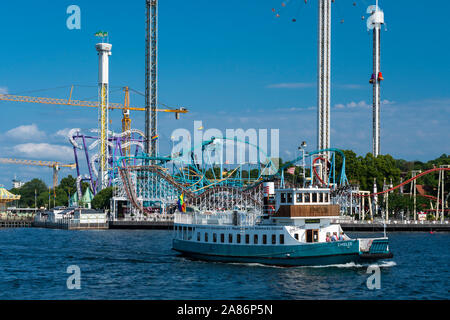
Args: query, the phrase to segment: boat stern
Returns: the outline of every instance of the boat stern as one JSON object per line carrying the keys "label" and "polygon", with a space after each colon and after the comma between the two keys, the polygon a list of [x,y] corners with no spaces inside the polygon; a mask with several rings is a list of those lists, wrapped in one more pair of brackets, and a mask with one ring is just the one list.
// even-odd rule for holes
{"label": "boat stern", "polygon": [[360,247],[359,253],[360,259],[365,260],[371,260],[388,259],[393,258],[393,253],[389,249],[389,241],[387,237],[383,238],[367,239],[358,239]]}

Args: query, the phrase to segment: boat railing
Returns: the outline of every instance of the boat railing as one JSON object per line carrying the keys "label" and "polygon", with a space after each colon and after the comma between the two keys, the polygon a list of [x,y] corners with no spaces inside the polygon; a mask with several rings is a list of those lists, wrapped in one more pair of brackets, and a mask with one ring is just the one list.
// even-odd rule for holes
{"label": "boat railing", "polygon": [[204,213],[194,212],[196,213],[174,213],[174,223],[185,224],[216,225],[231,225],[250,226],[255,224],[260,220],[261,215],[256,212],[239,212],[235,213],[231,212],[226,212]]}

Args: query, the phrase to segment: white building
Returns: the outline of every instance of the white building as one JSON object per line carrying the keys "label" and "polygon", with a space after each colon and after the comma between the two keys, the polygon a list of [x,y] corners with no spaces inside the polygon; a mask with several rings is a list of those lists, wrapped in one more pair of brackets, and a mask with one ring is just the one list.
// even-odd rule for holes
{"label": "white building", "polygon": [[80,224],[106,224],[107,222],[107,216],[105,212],[96,211],[91,209],[77,209],[74,213],[73,220],[71,221],[73,221]]}
{"label": "white building", "polygon": [[12,180],[12,187],[17,189],[22,187],[25,183],[19,180],[17,180],[16,178]]}

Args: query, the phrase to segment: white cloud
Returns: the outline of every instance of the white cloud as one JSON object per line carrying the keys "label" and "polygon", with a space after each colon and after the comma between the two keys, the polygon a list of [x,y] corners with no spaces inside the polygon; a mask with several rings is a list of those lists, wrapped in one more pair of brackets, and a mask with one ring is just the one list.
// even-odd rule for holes
{"label": "white cloud", "polygon": [[277,84],[271,84],[266,87],[269,88],[286,88],[290,89],[307,88],[311,88],[316,86],[316,84],[314,83],[279,83]]}
{"label": "white cloud", "polygon": [[353,102],[348,103],[347,106],[347,107],[352,108],[360,107],[363,108],[367,108],[371,106],[369,105],[364,101],[361,101],[357,103],[352,101]]}
{"label": "white cloud", "polygon": [[60,137],[67,138],[67,136],[69,132],[72,129],[70,128],[65,128],[60,130],[59,130],[53,135]]}
{"label": "white cloud", "polygon": [[[367,108],[372,108],[372,103],[368,103],[365,101],[362,100],[358,102],[352,101],[348,103],[344,104],[340,103],[335,105],[334,108],[338,109],[351,108],[364,108],[369,109]],[[395,101],[392,101],[385,99],[381,101],[381,105],[391,105],[395,103]]]}
{"label": "white cloud", "polygon": [[311,110],[315,110],[316,108],[316,106],[312,106],[308,107],[295,107],[283,108],[279,108],[275,109],[275,111],[288,112],[304,111]]}
{"label": "white cloud", "polygon": [[41,140],[45,138],[46,136],[45,132],[39,130],[36,124],[33,124],[29,125],[23,125],[12,129],[6,132],[6,136],[13,139],[27,141],[32,141]]}
{"label": "white cloud", "polygon": [[8,88],[6,87],[0,87],[0,94],[8,94]]}
{"label": "white cloud", "polygon": [[381,101],[381,104],[384,105],[390,105],[395,103],[395,101],[392,101],[385,99]]}
{"label": "white cloud", "polygon": [[351,102],[344,104],[340,103],[335,105],[334,108],[338,109],[351,108],[370,108],[371,106],[364,101],[354,102],[356,101],[351,101]]}
{"label": "white cloud", "polygon": [[17,145],[12,148],[14,153],[14,154],[32,159],[64,160],[68,161],[73,159],[73,149],[67,146],[58,145],[54,145],[46,143],[26,143]]}

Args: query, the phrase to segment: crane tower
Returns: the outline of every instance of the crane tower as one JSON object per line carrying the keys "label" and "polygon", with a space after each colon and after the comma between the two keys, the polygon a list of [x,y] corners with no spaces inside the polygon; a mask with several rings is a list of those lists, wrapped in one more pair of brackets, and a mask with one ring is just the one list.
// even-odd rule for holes
{"label": "crane tower", "polygon": [[98,113],[99,137],[99,158],[100,162],[99,167],[99,186],[100,190],[107,188],[109,183],[108,172],[108,126],[109,90],[108,86],[109,84],[109,57],[111,53],[112,44],[102,42],[95,45],[98,52],[99,60],[98,79],[99,101]]}
{"label": "crane tower", "polygon": [[384,24],[384,14],[378,6],[378,1],[376,1],[376,5],[372,5],[367,8],[367,13],[371,14],[367,21],[367,26],[368,30],[373,30],[373,72],[370,80],[369,81],[373,86],[373,124],[372,147],[373,156],[376,157],[380,154],[380,83],[383,79],[383,77],[380,68],[380,37],[381,25]]}

